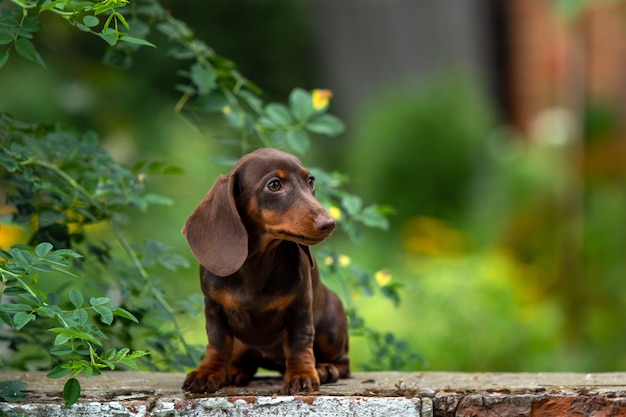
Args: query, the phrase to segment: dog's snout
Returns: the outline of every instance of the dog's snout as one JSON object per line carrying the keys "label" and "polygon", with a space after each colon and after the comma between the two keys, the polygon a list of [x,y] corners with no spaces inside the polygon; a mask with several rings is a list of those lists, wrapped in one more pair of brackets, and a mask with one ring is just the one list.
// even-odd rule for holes
{"label": "dog's snout", "polygon": [[336,226],[336,221],[332,217],[328,216],[318,216],[315,221],[315,225],[318,230],[319,231],[324,234],[329,234],[333,232]]}

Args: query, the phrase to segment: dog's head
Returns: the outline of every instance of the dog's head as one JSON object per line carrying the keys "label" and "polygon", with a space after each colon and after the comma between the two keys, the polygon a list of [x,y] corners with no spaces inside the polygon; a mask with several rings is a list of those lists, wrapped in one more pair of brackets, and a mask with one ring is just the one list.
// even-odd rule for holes
{"label": "dog's head", "polygon": [[224,276],[232,274],[241,268],[248,255],[249,244],[254,245],[263,242],[286,240],[307,246],[317,244],[331,235],[335,227],[335,221],[315,198],[315,179],[295,156],[275,149],[260,149],[241,158],[229,173],[220,177],[186,221],[183,231],[194,254],[201,264],[215,275]]}

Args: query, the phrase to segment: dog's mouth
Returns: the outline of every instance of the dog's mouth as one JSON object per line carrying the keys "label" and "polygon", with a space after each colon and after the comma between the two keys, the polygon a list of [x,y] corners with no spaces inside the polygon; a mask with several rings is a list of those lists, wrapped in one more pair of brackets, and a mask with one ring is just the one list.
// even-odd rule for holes
{"label": "dog's mouth", "polygon": [[322,236],[312,237],[310,236],[298,235],[287,232],[281,232],[279,235],[280,238],[300,244],[304,245],[309,246],[315,245],[320,243],[330,236],[332,232]]}

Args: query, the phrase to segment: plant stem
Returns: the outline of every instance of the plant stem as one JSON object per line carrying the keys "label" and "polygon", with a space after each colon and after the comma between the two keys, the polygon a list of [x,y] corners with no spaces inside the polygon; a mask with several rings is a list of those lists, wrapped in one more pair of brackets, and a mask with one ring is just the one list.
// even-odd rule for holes
{"label": "plant stem", "polygon": [[93,204],[95,203],[90,193],[77,183],[75,179],[70,176],[57,166],[51,163],[37,159],[22,162],[23,165],[29,165],[31,164],[40,166],[46,168],[50,170],[59,176],[64,180],[87,200]]}
{"label": "plant stem", "polygon": [[165,299],[160,291],[155,288],[152,283],[147,272],[137,257],[135,252],[132,248],[129,243],[121,232],[117,223],[113,221],[111,221],[114,232],[118,240],[125,251],[130,258],[133,265],[137,270],[144,281],[147,288],[159,305],[166,313],[171,321],[188,357],[195,363],[199,362],[200,358],[197,358],[188,344],[185,339],[175,314],[174,310]]}

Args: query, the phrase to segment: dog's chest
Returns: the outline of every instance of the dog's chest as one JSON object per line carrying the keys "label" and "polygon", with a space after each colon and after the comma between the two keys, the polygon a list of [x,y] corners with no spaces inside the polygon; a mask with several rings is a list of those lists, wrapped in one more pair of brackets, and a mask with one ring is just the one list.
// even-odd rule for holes
{"label": "dog's chest", "polygon": [[229,319],[230,325],[238,328],[255,327],[263,327],[268,324],[268,320],[275,322],[287,309],[293,302],[296,295],[292,293],[280,294],[250,293],[229,289],[213,289],[210,294],[211,298],[221,306],[224,313]]}

